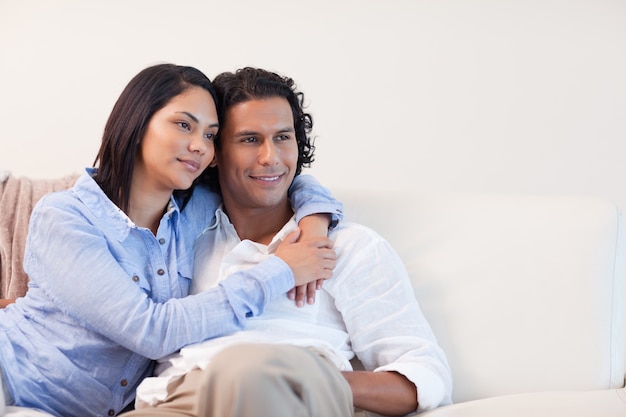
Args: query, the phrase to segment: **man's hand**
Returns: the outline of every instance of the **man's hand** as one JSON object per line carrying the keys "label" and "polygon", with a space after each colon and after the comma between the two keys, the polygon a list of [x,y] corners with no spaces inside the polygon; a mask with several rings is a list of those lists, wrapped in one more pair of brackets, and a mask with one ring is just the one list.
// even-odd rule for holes
{"label": "man's hand", "polygon": [[336,265],[336,255],[332,247],[332,243],[328,237],[320,237],[299,241],[300,233],[300,229],[296,229],[294,232],[290,233],[278,247],[275,254],[288,264],[292,270],[295,280],[295,285],[300,286],[312,282],[315,284],[319,279],[324,280],[330,278]]}
{"label": "man's hand", "polygon": [[398,373],[394,372],[346,371],[341,372],[350,385],[353,395],[353,402],[355,407],[378,414],[389,416],[402,416],[416,411],[418,407],[418,394],[415,385],[402,375]]}

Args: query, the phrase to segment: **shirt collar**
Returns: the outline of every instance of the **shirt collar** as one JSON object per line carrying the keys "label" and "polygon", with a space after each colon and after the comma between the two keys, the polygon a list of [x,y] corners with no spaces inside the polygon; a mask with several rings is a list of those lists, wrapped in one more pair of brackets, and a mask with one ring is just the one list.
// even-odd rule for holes
{"label": "shirt collar", "polygon": [[[225,212],[222,204],[216,209],[213,223],[206,230],[212,230],[218,228],[233,233],[238,236],[235,229],[228,216]],[[289,233],[295,230],[297,226],[294,214],[290,219],[274,237],[267,247],[267,253],[274,253],[276,249]]]}

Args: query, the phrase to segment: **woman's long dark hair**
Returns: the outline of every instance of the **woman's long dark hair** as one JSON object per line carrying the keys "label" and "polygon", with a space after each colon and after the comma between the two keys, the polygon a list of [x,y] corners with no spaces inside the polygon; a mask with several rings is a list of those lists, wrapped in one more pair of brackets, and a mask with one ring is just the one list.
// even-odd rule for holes
{"label": "woman's long dark hair", "polygon": [[[115,104],[104,129],[101,146],[94,163],[98,168],[95,179],[109,199],[126,213],[129,207],[130,191],[136,156],[140,145],[152,116],[172,99],[192,87],[200,87],[209,92],[217,104],[217,96],[211,81],[200,71],[193,67],[170,64],[159,64],[147,68],[138,73],[125,88]],[[188,191],[192,191],[193,185]]]}

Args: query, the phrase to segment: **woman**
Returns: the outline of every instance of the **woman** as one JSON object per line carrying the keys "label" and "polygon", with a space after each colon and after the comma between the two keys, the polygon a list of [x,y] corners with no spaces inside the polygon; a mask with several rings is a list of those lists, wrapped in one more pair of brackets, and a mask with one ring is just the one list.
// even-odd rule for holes
{"label": "woman", "polygon": [[[187,297],[191,275],[194,238],[209,224],[220,198],[193,183],[214,158],[213,140],[219,128],[213,87],[206,76],[194,68],[163,64],[142,70],[126,87],[114,107],[106,125],[95,168],[88,168],[72,189],[48,195],[39,201],[31,216],[24,265],[31,282],[26,296],[0,311],[0,367],[7,404],[34,407],[58,416],[116,415],[132,402],[137,384],[151,372],[151,359],[162,357],[187,344],[226,334],[244,327],[246,318],[260,314],[267,302],[295,286],[331,276],[335,255],[326,236],[295,243],[295,234],[272,259],[244,273],[234,274],[220,288]],[[339,214],[338,205],[314,180],[294,184],[292,202],[301,218],[321,206]],[[328,225],[324,215],[313,220],[315,231]]]}

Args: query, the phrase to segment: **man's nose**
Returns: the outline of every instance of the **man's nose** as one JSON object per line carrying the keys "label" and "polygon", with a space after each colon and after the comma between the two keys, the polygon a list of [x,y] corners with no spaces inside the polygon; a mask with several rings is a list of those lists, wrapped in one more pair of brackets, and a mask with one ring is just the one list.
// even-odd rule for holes
{"label": "man's nose", "polygon": [[265,140],[262,145],[260,151],[260,163],[263,165],[276,165],[278,162],[278,157],[279,153],[273,141],[274,140]]}

